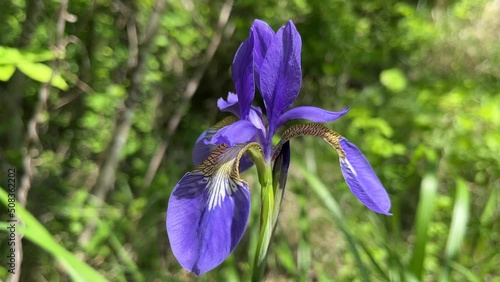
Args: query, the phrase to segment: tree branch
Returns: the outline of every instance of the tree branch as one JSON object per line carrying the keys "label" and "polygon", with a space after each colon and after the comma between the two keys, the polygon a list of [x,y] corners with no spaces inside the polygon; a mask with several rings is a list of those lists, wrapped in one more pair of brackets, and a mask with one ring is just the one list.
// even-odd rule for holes
{"label": "tree branch", "polygon": [[[146,35],[143,40],[139,44],[137,33],[136,20],[135,15],[131,16],[127,24],[127,32],[128,36],[130,53],[129,58],[127,76],[129,83],[127,90],[128,95],[119,111],[113,132],[111,141],[109,143],[95,184],[92,191],[98,201],[96,204],[99,208],[104,202],[107,194],[111,189],[115,181],[120,154],[125,146],[132,123],[132,119],[134,112],[142,98],[141,88],[148,51],[150,45],[157,33],[161,15],[165,8],[166,4],[166,0],[157,0],[147,27]],[[78,239],[79,244],[86,245],[89,241],[95,229],[97,220],[90,221],[81,234]]]}
{"label": "tree branch", "polygon": [[[43,114],[47,109],[47,102],[52,78],[54,77],[56,70],[54,69],[48,82],[43,85],[39,92],[39,98],[37,102],[33,116],[28,122],[24,145],[25,150],[23,158],[23,168],[24,172],[21,178],[18,193],[18,201],[21,206],[26,206],[27,202],[28,194],[32,186],[32,181],[34,173],[33,161],[39,154],[40,146],[40,142],[38,134],[38,126],[42,121]],[[57,52],[65,53],[64,32],[65,28],[68,4],[68,0],[62,0],[60,6],[60,11],[57,23],[56,46]],[[17,259],[14,274],[9,275],[8,282],[16,282],[20,280],[21,272],[21,266],[23,258],[22,234],[16,233],[15,240],[15,254]],[[32,30],[26,35],[23,28],[23,33],[22,42],[31,38]],[[30,26],[31,22],[25,26]],[[22,221],[18,217],[17,221]],[[63,56],[56,56],[60,58]]]}
{"label": "tree branch", "polygon": [[214,56],[220,44],[224,31],[226,28],[233,5],[233,0],[227,0],[224,4],[221,10],[218,21],[216,32],[210,43],[208,48],[205,53],[202,65],[197,70],[194,75],[187,84],[184,92],[181,97],[181,102],[172,116],[169,121],[166,132],[166,137],[158,147],[153,155],[148,167],[143,183],[143,188],[149,187],[156,173],[168,147],[171,138],[175,132],[183,117],[186,113],[189,107],[190,100],[198,88],[201,80]]}

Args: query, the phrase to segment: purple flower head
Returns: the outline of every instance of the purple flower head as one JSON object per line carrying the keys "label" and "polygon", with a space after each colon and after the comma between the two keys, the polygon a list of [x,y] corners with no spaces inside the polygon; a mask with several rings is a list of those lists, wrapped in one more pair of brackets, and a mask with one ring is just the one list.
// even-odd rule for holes
{"label": "purple flower head", "polygon": [[[321,137],[338,152],[342,175],[354,195],[368,208],[378,213],[390,215],[390,198],[369,163],[357,147],[339,134],[318,123],[334,121],[347,113],[348,108],[334,112],[311,106],[290,107],[297,98],[301,85],[301,38],[294,24],[290,21],[275,33],[267,23],[255,19],[248,38],[240,45],[232,64],[232,77],[237,94],[229,93],[226,100],[220,98],[217,103],[220,110],[234,114],[203,133],[196,142],[193,152],[193,161],[197,168],[183,177],[176,185],[170,198],[167,213],[167,229],[173,253],[184,268],[199,275],[211,270],[223,262],[235,248],[244,233],[248,219],[250,207],[249,187],[240,177],[239,172],[251,166],[253,161],[260,162],[259,170],[272,167],[272,182],[276,193],[282,193],[285,186],[290,159],[289,140],[294,137],[308,135]],[[292,126],[283,133],[281,141],[274,147],[271,140],[279,128],[291,119],[303,119],[315,122]],[[263,96],[265,116],[260,108],[252,105],[256,89]],[[277,218],[277,211],[273,215],[273,225]]]}

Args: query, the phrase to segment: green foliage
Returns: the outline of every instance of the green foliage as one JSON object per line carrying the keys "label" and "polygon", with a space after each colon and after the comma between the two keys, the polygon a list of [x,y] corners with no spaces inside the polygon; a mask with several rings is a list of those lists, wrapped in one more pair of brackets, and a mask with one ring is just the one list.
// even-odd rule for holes
{"label": "green foliage", "polygon": [[[79,281],[83,282],[88,281],[107,281],[104,277],[85,263],[80,261],[75,255],[67,250],[57,242],[54,238],[35,217],[17,203],[15,206],[17,216],[21,222],[16,222],[19,227],[18,231],[30,240],[59,260],[74,281]],[[4,189],[0,187],[0,200],[5,207],[7,207],[8,201],[8,196]],[[6,231],[7,229],[2,228],[2,231]],[[7,226],[10,224],[6,223],[3,225]]]}
{"label": "green foliage", "polygon": [[0,81],[7,81],[11,78],[16,68],[18,69],[28,77],[34,80],[45,83],[49,83],[55,87],[64,90],[68,89],[68,85],[61,75],[56,73],[48,66],[39,62],[47,61],[56,59],[56,55],[51,52],[47,51],[39,53],[26,52],[22,52],[17,49],[4,47],[0,46]]}
{"label": "green foliage", "polygon": [[[19,185],[29,164],[32,174],[26,209],[18,208],[26,223],[24,249],[21,281],[63,280],[89,274],[115,281],[190,281],[196,278],[182,270],[170,250],[165,228],[166,205],[172,189],[185,172],[193,168],[190,151],[200,133],[223,117],[216,107],[216,99],[235,89],[229,76],[232,59],[254,18],[261,18],[277,28],[290,18],[295,22],[303,40],[303,84],[296,105],[312,105],[335,111],[350,106],[350,113],[328,126],[354,142],[366,155],[391,196],[393,216],[387,219],[371,213],[354,198],[342,180],[337,158],[327,143],[310,138],[292,140],[292,161],[280,216],[269,250],[265,278],[270,281],[492,281],[500,275],[500,209],[500,154],[500,45],[497,0],[421,1],[417,3],[389,0],[348,1],[344,0],[314,1],[234,1],[227,25],[218,21],[226,1],[169,1],[159,20],[158,32],[143,52],[141,74],[135,78],[135,52],[143,46],[157,1],[69,1],[63,37],[57,35],[61,1],[8,1],[1,8],[0,67],[0,167],[17,167]],[[255,168],[243,175],[252,190],[252,210],[247,233],[231,257],[215,270],[198,279],[205,281],[249,281],[258,239],[260,199]],[[114,144],[123,142],[111,187],[100,197],[94,188]],[[127,109],[133,109],[126,137],[117,139],[116,129]],[[213,58],[206,55],[218,35],[222,37]],[[91,222],[97,226],[84,243],[81,235]],[[157,161],[161,164],[148,185],[146,178]],[[4,263],[0,264],[0,280],[6,280],[8,273]],[[7,250],[6,240],[0,240],[0,254]],[[193,85],[196,91],[192,97],[186,95]],[[0,183],[7,183],[5,173],[0,176]],[[60,42],[65,49],[53,52]],[[54,258],[61,262],[62,268],[53,264]],[[75,260],[75,253],[86,262]],[[45,99],[40,90],[49,91]]]}
{"label": "green foliage", "polygon": [[392,69],[385,70],[381,72],[380,77],[380,82],[386,87],[390,90],[394,92],[401,92],[406,89],[407,85],[407,81],[402,71],[396,68],[392,68]]}

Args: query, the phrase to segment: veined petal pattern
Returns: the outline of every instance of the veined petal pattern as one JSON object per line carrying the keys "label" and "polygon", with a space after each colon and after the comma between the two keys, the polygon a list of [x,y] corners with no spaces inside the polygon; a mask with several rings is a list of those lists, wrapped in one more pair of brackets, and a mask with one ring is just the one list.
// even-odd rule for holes
{"label": "veined petal pattern", "polygon": [[237,145],[230,147],[223,145],[219,146],[192,172],[187,173],[176,185],[169,200],[166,223],[167,231],[173,253],[183,267],[197,275],[202,274],[218,266],[231,254],[243,235],[247,225],[250,208],[250,197],[248,185],[239,176],[239,162],[245,152],[254,147],[260,150],[260,146],[256,142],[244,145]]}

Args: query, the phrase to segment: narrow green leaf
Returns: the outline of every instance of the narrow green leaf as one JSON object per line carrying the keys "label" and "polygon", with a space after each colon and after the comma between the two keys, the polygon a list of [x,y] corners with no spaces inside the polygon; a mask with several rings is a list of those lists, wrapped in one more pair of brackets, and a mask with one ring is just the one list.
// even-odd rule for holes
{"label": "narrow green leaf", "polygon": [[481,215],[480,219],[481,225],[485,225],[489,222],[494,219],[495,210],[498,206],[497,207],[498,199],[497,201],[498,195],[498,190],[494,188],[490,188],[491,192],[488,198],[488,200]]}
{"label": "narrow green leaf", "polygon": [[281,241],[280,239],[278,244],[273,245],[273,251],[275,252],[278,259],[282,266],[286,269],[288,273],[292,274],[297,272],[297,268],[294,259],[292,251],[292,249],[288,244],[287,239],[283,237]]}
{"label": "narrow green leaf", "polygon": [[53,74],[53,70],[48,66],[44,64],[40,63],[23,62],[17,65],[19,70],[32,79],[43,83],[47,83],[50,81],[51,85],[60,89],[64,90],[68,89],[68,85],[65,81],[60,74]]}
{"label": "narrow green leaf", "polygon": [[[22,50],[15,48],[0,46],[0,65],[16,65],[23,62],[29,62],[33,63],[53,60],[58,57],[55,52],[49,50],[37,51],[33,52],[33,51]],[[64,58],[64,55],[61,55],[60,58]]]}
{"label": "narrow green leaf", "polygon": [[464,266],[460,264],[455,262],[451,262],[450,264],[453,269],[454,270],[461,274],[465,277],[467,281],[474,282],[479,282],[484,281],[481,279],[475,274],[470,270]]}
{"label": "narrow green leaf", "polygon": [[308,198],[309,191],[305,190],[302,190],[302,193],[298,194],[298,199],[300,210],[299,220],[300,238],[298,245],[297,252],[297,263],[300,275],[300,281],[306,281],[310,280],[311,264],[311,248],[309,242],[310,227],[310,223],[307,215],[308,203]]}
{"label": "narrow green leaf", "polygon": [[15,70],[15,66],[13,65],[0,65],[0,81],[8,81],[12,76]]}
{"label": "narrow green leaf", "polygon": [[[16,231],[22,231],[25,237],[58,259],[74,281],[80,281],[84,282],[89,281],[93,281],[98,282],[103,281],[107,281],[102,275],[85,263],[81,261],[57,242],[39,221],[24,208],[20,204],[16,202],[16,213],[18,217],[24,224],[24,229],[19,229]],[[0,200],[6,207],[8,203],[8,196],[1,186],[0,188]]]}
{"label": "narrow green leaf", "polygon": [[345,226],[345,223],[343,219],[343,215],[340,209],[338,204],[335,199],[331,194],[325,184],[315,175],[309,172],[301,162],[296,159],[294,162],[305,179],[309,184],[313,191],[331,213],[336,221],[337,224],[343,233],[348,243],[352,253],[356,261],[356,264],[360,272],[363,281],[371,281],[369,278],[368,272],[361,258],[358,250],[356,246],[356,241],[355,237],[351,234]]}
{"label": "narrow green leaf", "polygon": [[132,280],[137,281],[145,281],[145,280],[138,267],[125,249],[125,248],[114,233],[109,236],[109,241],[111,245],[114,249],[120,259],[127,268],[128,271],[130,272],[134,279]]}
{"label": "narrow green leaf", "polygon": [[[32,63],[48,61],[54,60],[58,57],[55,52],[48,50],[43,51],[39,52],[32,52],[21,50],[20,49],[21,55],[25,61],[32,62]],[[64,56],[59,56],[61,60]]]}
{"label": "narrow green leaf", "polygon": [[445,251],[445,255],[447,259],[452,259],[456,256],[463,241],[466,233],[470,210],[470,192],[468,186],[465,181],[459,178],[457,181],[457,191],[455,203],[453,211],[453,216],[450,229],[447,243]]}
{"label": "narrow green leaf", "polygon": [[366,245],[361,241],[358,241],[357,244],[362,248],[364,252],[368,257],[370,261],[375,268],[375,269],[378,273],[383,279],[381,280],[388,281],[390,280],[387,274],[382,268],[370,251]]}
{"label": "narrow green leaf", "polygon": [[0,46],[0,65],[14,65],[20,62],[23,58],[19,50],[15,48]]}
{"label": "narrow green leaf", "polygon": [[436,175],[428,173],[430,174],[425,175],[422,181],[419,202],[417,209],[416,224],[415,244],[410,264],[410,272],[419,280],[422,278],[424,261],[426,253],[426,249],[429,227],[434,211],[438,187],[438,181]]}
{"label": "narrow green leaf", "polygon": [[442,281],[448,281],[451,267],[450,264],[456,256],[463,241],[466,233],[470,209],[470,194],[469,189],[464,179],[458,178],[456,182],[456,196],[452,219],[448,236],[445,252],[446,265],[443,268],[440,279]]}
{"label": "narrow green leaf", "polygon": [[[9,232],[8,228],[10,227],[12,223],[3,221],[0,221],[0,230],[2,230],[4,232]],[[17,225],[16,228],[16,232],[19,232],[24,233],[24,226]]]}
{"label": "narrow green leaf", "polygon": [[272,186],[272,175],[270,169],[263,167],[257,163],[256,164],[259,171],[260,168],[259,175],[259,180],[261,184],[261,204],[260,227],[259,239],[257,244],[256,253],[254,260],[254,263],[252,277],[252,281],[261,281],[265,268],[265,260],[274,229],[273,222],[274,205],[275,201],[274,196],[274,190]]}

